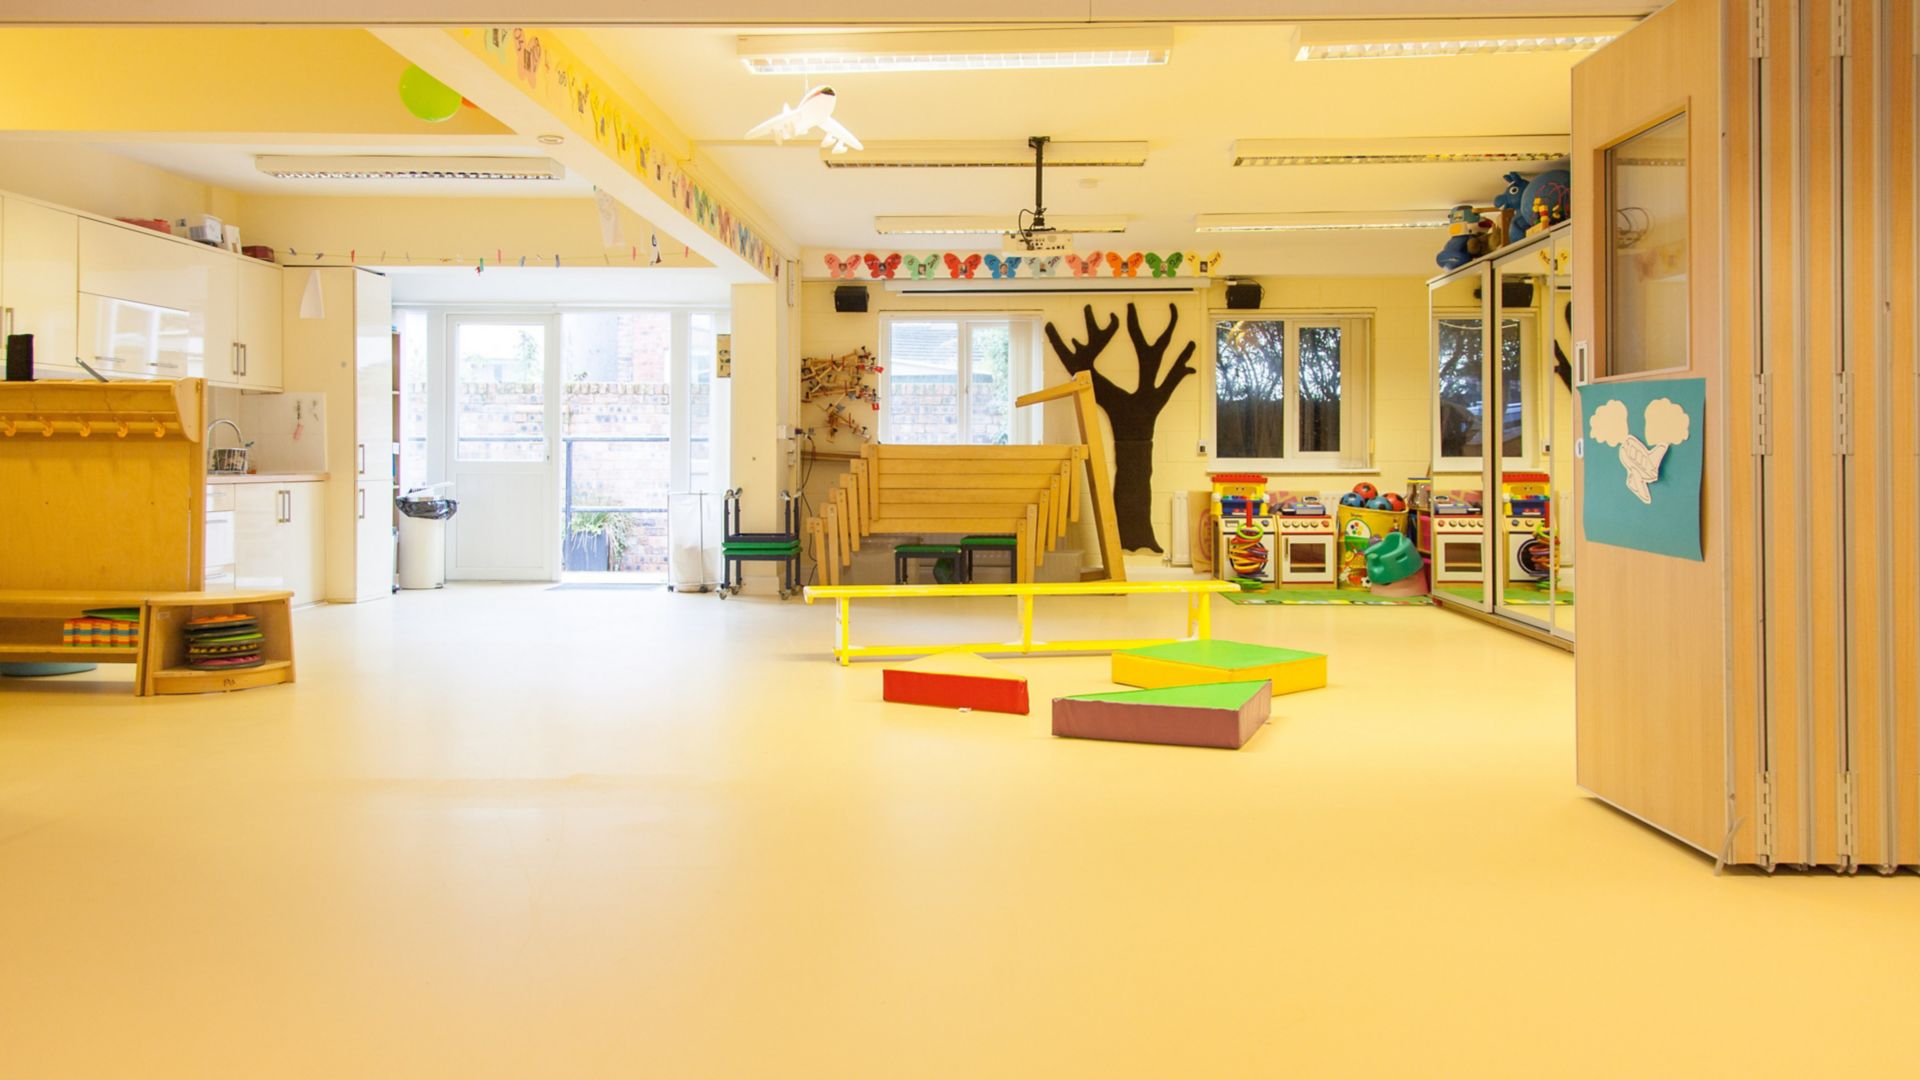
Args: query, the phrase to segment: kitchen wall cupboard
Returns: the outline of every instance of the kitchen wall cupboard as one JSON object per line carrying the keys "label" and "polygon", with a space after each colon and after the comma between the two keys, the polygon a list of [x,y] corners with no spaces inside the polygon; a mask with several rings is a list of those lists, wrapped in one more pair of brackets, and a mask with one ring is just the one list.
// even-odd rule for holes
{"label": "kitchen wall cupboard", "polygon": [[231,485],[234,495],[234,585],[240,589],[286,589],[293,593],[291,601],[296,606],[320,601],[325,578],[324,541],[324,482],[296,482],[287,484],[249,483]]}
{"label": "kitchen wall cupboard", "polygon": [[[15,202],[41,220],[42,248],[52,242],[54,225],[77,236],[77,255],[69,261],[75,272],[60,278],[51,266],[42,281],[67,282],[61,297],[74,292],[75,328],[63,348],[103,371],[160,378],[204,377],[213,385],[259,390],[280,390],[281,269],[275,265],[122,223],[105,221],[6,196],[9,219]],[[57,285],[42,284],[50,307]],[[36,354],[54,355],[36,341]]]}
{"label": "kitchen wall cupboard", "polygon": [[[1913,538],[1920,533],[1920,361],[1915,344],[1915,65],[1919,58],[1912,0],[1679,0],[1575,68],[1573,116],[1576,286],[1574,337],[1587,395],[1646,378],[1687,377],[1706,381],[1701,562],[1593,543],[1582,545],[1576,683],[1578,779],[1600,798],[1730,864],[1889,871],[1920,866],[1919,562]],[[1654,204],[1625,197],[1627,165],[1676,180],[1674,231],[1657,237],[1661,213],[1621,214]],[[1661,128],[1686,132],[1667,149],[1640,150]]]}
{"label": "kitchen wall cupboard", "polygon": [[[360,602],[390,595],[394,572],[391,380],[392,302],[390,284],[381,274],[350,268],[291,269],[283,274],[284,386],[290,392],[322,392],[331,415],[326,418],[327,464],[324,598],[333,602]],[[320,277],[323,317],[301,318],[301,302],[311,274]]]}
{"label": "kitchen wall cupboard", "polygon": [[34,336],[35,369],[52,377],[68,377],[80,374],[76,365],[78,220],[74,215],[17,197],[0,197],[0,342],[8,334],[30,334]]}

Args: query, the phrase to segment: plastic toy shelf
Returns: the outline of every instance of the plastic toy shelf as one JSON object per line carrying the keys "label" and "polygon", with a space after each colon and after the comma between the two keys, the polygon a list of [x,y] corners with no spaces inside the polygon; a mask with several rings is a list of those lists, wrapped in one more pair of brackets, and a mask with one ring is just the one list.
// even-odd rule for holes
{"label": "plastic toy shelf", "polygon": [[[828,599],[836,602],[836,624],[833,654],[843,667],[856,657],[899,657],[955,652],[1031,655],[1048,653],[1105,652],[1162,644],[1189,636],[1202,640],[1211,638],[1211,594],[1238,591],[1236,583],[1211,579],[1174,581],[1121,581],[990,583],[947,585],[878,585],[808,586],[804,591],[806,603]],[[902,599],[933,597],[1015,597],[1021,632],[1020,641],[956,644],[854,645],[850,639],[851,605],[855,599]],[[1033,628],[1034,598],[1042,596],[1103,596],[1109,595],[1182,595],[1187,597],[1187,620],[1183,637],[1113,640],[1034,641]]]}

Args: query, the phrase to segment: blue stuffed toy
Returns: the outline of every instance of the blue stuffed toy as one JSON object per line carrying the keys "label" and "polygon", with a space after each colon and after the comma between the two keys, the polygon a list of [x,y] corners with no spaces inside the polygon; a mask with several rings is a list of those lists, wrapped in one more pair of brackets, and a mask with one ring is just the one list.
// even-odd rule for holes
{"label": "blue stuffed toy", "polygon": [[1570,174],[1565,170],[1550,170],[1530,179],[1517,172],[1507,173],[1504,178],[1508,183],[1506,190],[1494,200],[1494,207],[1513,211],[1507,239],[1509,243],[1520,241],[1542,218],[1536,211],[1536,202],[1545,207],[1545,219],[1551,222],[1566,220],[1570,213]]}
{"label": "blue stuffed toy", "polygon": [[1435,258],[1436,263],[1443,269],[1451,270],[1488,251],[1487,236],[1493,224],[1475,211],[1471,205],[1463,204],[1453,208],[1449,213],[1449,240]]}

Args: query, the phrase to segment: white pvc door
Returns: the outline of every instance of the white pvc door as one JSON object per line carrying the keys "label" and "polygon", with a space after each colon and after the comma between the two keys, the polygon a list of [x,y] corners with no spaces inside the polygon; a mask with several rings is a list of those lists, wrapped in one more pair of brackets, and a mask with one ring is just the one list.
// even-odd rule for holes
{"label": "white pvc door", "polygon": [[447,321],[449,472],[460,508],[450,524],[448,578],[475,580],[556,580],[558,576],[558,497],[554,449],[559,427],[558,328],[554,316],[454,316]]}

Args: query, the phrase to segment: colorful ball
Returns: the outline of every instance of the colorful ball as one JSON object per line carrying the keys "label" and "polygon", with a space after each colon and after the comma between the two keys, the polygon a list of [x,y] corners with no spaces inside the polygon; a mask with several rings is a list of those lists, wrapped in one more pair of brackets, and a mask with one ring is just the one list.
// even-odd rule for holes
{"label": "colorful ball", "polygon": [[1376,496],[1366,500],[1365,504],[1366,508],[1379,511],[1386,511],[1391,509],[1387,500],[1383,497]]}
{"label": "colorful ball", "polygon": [[1350,492],[1342,495],[1339,500],[1341,505],[1351,507],[1364,507],[1366,503],[1366,498],[1357,492]]}
{"label": "colorful ball", "polygon": [[1406,500],[1398,493],[1387,493],[1380,497],[1387,503],[1386,509],[1396,512],[1403,511],[1407,508]]}
{"label": "colorful ball", "polygon": [[1360,482],[1354,486],[1353,493],[1359,495],[1363,501],[1375,498],[1380,493],[1374,484],[1367,482]]}
{"label": "colorful ball", "polygon": [[399,83],[399,95],[403,104],[412,115],[421,120],[431,122],[442,122],[454,116],[461,106],[463,96],[418,66],[410,66],[402,73]]}

